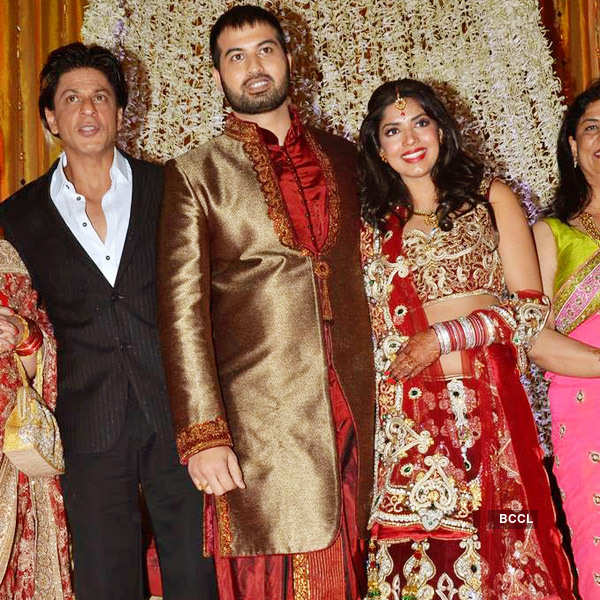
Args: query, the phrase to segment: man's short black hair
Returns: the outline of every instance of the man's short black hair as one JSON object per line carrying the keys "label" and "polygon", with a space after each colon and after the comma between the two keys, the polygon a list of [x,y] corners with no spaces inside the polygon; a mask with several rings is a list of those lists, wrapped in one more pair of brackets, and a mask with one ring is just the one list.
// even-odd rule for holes
{"label": "man's short black hair", "polygon": [[213,26],[210,33],[210,49],[212,61],[215,68],[219,70],[220,52],[217,43],[218,38],[225,28],[230,28],[240,29],[246,26],[252,26],[258,23],[265,23],[271,26],[275,29],[277,35],[277,39],[285,54],[287,54],[287,47],[283,30],[276,16],[270,12],[259,6],[251,5],[239,5],[228,10],[219,17]]}
{"label": "man's short black hair", "polygon": [[80,68],[93,68],[103,73],[109,82],[116,96],[117,105],[122,109],[126,108],[128,97],[128,88],[120,62],[114,54],[104,47],[96,45],[87,46],[79,42],[75,42],[58,48],[50,53],[40,75],[40,91],[38,103],[40,116],[46,128],[48,128],[44,109],[54,110],[54,98],[60,77],[67,72]]}

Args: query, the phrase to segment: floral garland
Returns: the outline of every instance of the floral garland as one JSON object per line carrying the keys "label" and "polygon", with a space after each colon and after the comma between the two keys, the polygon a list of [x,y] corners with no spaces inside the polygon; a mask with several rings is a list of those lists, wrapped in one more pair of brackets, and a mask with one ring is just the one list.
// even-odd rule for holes
{"label": "floral garland", "polygon": [[[371,93],[382,81],[402,77],[419,78],[433,85],[442,95],[459,121],[467,147],[519,190],[531,215],[550,201],[557,174],[554,152],[562,111],[559,82],[553,71],[549,45],[544,35],[536,0],[326,0],[289,0],[273,1],[253,0],[279,15],[289,37],[294,66],[293,96],[305,120],[355,140]],[[235,3],[216,0],[90,0],[81,33],[86,43],[98,43],[115,50],[124,62],[131,94],[120,143],[134,155],[160,161],[178,155],[210,139],[223,128],[223,102],[212,81],[207,32],[219,15]],[[547,445],[549,416],[546,403],[534,397],[535,414],[544,431],[543,443]],[[542,389],[539,376],[529,390]]]}

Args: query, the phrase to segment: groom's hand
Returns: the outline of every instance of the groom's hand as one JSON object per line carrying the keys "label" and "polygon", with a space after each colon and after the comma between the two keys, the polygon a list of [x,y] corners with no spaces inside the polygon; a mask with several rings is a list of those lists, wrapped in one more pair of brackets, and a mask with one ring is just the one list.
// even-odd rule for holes
{"label": "groom's hand", "polygon": [[219,446],[204,450],[190,457],[188,461],[188,471],[193,482],[196,487],[208,494],[222,495],[236,488],[246,488],[236,455],[229,446]]}

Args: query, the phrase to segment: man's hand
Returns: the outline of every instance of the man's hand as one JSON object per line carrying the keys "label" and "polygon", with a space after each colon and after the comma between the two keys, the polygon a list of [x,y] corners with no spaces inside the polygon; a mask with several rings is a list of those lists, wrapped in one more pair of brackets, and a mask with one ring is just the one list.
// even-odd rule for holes
{"label": "man's hand", "polygon": [[396,357],[389,370],[390,376],[397,380],[408,378],[415,376],[440,357],[440,346],[435,332],[430,328],[412,336],[403,348],[397,353]]}
{"label": "man's hand", "polygon": [[219,446],[201,451],[191,457],[188,461],[188,471],[193,482],[196,487],[208,494],[222,495],[236,488],[246,489],[243,477],[236,455],[229,446]]}

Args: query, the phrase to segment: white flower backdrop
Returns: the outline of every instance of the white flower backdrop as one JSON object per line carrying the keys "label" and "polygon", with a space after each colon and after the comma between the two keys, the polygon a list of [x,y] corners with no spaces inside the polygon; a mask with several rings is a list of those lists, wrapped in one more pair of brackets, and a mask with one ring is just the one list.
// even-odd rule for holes
{"label": "white flower backdrop", "polygon": [[[355,139],[371,93],[382,81],[403,77],[419,78],[433,85],[444,97],[459,120],[467,145],[521,192],[530,213],[549,202],[556,177],[554,149],[562,111],[559,82],[554,73],[548,42],[543,34],[537,0],[303,0],[257,1],[261,5],[279,15],[289,38],[294,64],[294,99],[307,121]],[[124,60],[131,93],[121,144],[135,155],[160,161],[176,156],[218,134],[223,120],[223,101],[212,82],[207,33],[218,16],[235,3],[215,0],[90,0],[85,16],[82,34],[86,43],[98,43],[113,49]],[[529,389],[544,444],[548,444],[548,420],[544,383],[537,374]]]}

